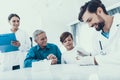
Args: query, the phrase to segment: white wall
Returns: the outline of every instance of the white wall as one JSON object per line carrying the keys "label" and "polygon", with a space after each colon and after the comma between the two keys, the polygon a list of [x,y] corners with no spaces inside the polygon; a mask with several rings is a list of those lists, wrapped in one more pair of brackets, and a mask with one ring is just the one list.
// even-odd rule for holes
{"label": "white wall", "polygon": [[17,13],[21,18],[21,24],[20,28],[23,29],[28,32],[29,35],[31,36],[34,30],[37,29],[42,29],[46,31],[47,33],[49,42],[54,42],[52,43],[60,44],[59,41],[59,37],[62,32],[68,30],[68,24],[76,20],[78,16],[79,9],[79,5],[81,1],[79,0],[69,0],[71,1],[63,0],[0,0],[0,11],[1,9],[0,16],[0,33],[4,32],[5,30],[10,28],[9,24],[8,23],[7,18],[10,13]]}
{"label": "white wall", "polygon": [[38,28],[38,25],[40,28],[41,22],[41,16],[36,14],[36,11],[38,10],[34,10],[33,4],[36,4],[33,2],[28,1],[30,0],[0,0],[0,8],[1,12],[0,15],[1,13],[0,20],[1,18],[0,23],[1,21],[0,26],[1,27],[0,31],[4,31],[5,29],[10,28],[8,22],[7,17],[8,19],[8,15],[12,13],[16,13],[20,16],[21,20],[21,24],[20,28],[25,29],[25,31],[27,31],[31,36],[31,31],[32,33],[34,29]]}

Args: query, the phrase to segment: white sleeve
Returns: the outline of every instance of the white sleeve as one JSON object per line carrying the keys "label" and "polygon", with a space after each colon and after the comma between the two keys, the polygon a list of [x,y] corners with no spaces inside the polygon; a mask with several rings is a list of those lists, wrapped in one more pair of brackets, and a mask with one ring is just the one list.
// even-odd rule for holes
{"label": "white sleeve", "polygon": [[78,47],[75,47],[77,51],[79,51],[83,53],[85,55],[90,56],[90,53],[89,53],[82,48]]}
{"label": "white sleeve", "polygon": [[24,51],[28,51],[29,50],[31,45],[29,37],[26,32],[20,30],[16,32],[16,35],[17,39],[20,43],[20,45],[19,50]]}
{"label": "white sleeve", "polygon": [[81,57],[81,59],[77,61],[77,64],[84,65],[94,65],[94,57],[92,56],[84,56],[86,57]]}

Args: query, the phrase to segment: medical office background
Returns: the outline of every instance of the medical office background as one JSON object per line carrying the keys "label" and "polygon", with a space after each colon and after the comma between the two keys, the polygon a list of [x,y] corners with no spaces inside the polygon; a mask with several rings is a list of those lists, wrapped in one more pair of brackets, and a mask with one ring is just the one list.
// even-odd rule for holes
{"label": "medical office background", "polygon": [[[20,26],[20,28],[27,32],[30,35],[28,36],[32,36],[33,31],[37,29],[41,29],[47,32],[48,42],[54,43],[58,45],[61,49],[63,51],[64,51],[64,47],[62,45],[59,40],[59,38],[62,32],[67,31],[71,32],[73,34],[74,38],[74,44],[77,45],[78,45],[84,48],[89,52],[91,52],[92,48],[92,46],[91,42],[93,37],[95,33],[95,31],[94,29],[90,29],[87,24],[80,23],[77,19],[78,19],[78,15],[80,7],[83,4],[89,0],[0,0],[0,34],[4,33],[6,30],[10,29],[10,26],[7,19],[9,14],[11,13],[15,13],[19,15],[21,19]],[[105,5],[110,15],[113,15],[120,12],[120,0],[101,0]]]}

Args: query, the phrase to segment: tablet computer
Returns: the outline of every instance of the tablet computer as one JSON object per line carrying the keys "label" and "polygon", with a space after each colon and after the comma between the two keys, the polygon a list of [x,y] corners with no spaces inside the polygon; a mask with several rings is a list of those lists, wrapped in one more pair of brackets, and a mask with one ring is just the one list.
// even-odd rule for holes
{"label": "tablet computer", "polygon": [[16,41],[16,38],[15,33],[8,33],[4,34],[0,34],[0,52],[4,52],[17,51],[18,49],[18,47],[11,45],[11,41]]}

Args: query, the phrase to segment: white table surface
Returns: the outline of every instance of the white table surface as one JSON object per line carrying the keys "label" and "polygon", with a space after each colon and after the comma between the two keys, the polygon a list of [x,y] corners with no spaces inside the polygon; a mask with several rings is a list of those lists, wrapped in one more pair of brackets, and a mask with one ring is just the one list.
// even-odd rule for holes
{"label": "white table surface", "polygon": [[0,72],[0,80],[120,80],[120,65],[110,65],[94,66],[82,66],[71,64],[61,64],[59,65],[51,65],[48,70],[47,68],[46,70],[44,69],[38,68],[38,70],[35,70],[32,68],[21,69],[17,70],[11,71]]}
{"label": "white table surface", "polygon": [[11,51],[13,52],[0,53],[0,71],[7,71],[12,70],[12,67],[16,65],[20,65],[21,68],[23,68],[23,63],[26,56],[27,52],[15,51]]}

